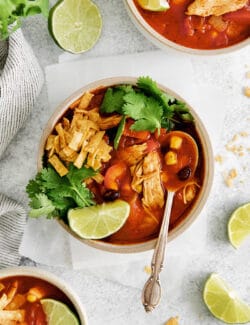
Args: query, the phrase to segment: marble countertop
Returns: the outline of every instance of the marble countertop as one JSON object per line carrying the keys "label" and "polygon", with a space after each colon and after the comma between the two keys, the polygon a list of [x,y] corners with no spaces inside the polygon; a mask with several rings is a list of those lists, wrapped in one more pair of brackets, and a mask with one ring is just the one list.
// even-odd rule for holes
{"label": "marble countertop", "polygon": [[[215,175],[213,187],[209,200],[206,218],[207,225],[206,248],[204,254],[191,258],[185,270],[182,270],[179,294],[168,297],[167,284],[160,306],[151,314],[145,314],[141,304],[141,290],[87,274],[80,270],[73,270],[62,268],[54,268],[43,265],[37,266],[51,271],[68,281],[81,298],[88,314],[89,324],[97,325],[110,324],[120,324],[143,325],[147,324],[162,325],[172,316],[180,316],[180,325],[201,324],[222,324],[212,317],[202,301],[202,290],[206,279],[211,272],[217,272],[233,286],[246,301],[250,302],[250,275],[249,241],[238,250],[234,250],[229,243],[227,236],[227,223],[231,213],[238,206],[249,201],[250,193],[250,168],[249,164],[250,130],[250,99],[245,96],[243,90],[245,86],[250,86],[250,80],[245,75],[250,69],[250,49],[249,47],[230,54],[211,57],[188,55],[193,66],[196,80],[201,82],[205,79],[207,83],[217,87],[229,94],[231,105],[225,117],[220,143],[215,150],[215,155],[220,155],[224,158],[223,163],[215,162]],[[37,146],[44,126],[49,116],[47,92],[44,86],[32,113],[23,127],[12,141],[0,162],[0,176],[1,192],[27,206],[27,198],[25,192],[25,187],[28,181],[36,173],[36,164]],[[82,55],[79,59],[94,57],[148,51],[156,48],[139,33],[127,15],[122,1],[112,0],[95,0],[101,11],[103,19],[103,30],[100,40],[92,50]],[[58,56],[64,52],[57,47],[49,35],[46,22],[40,17],[33,17],[25,21],[22,29],[25,36],[31,46],[43,69],[47,66],[58,62]],[[243,144],[243,155],[238,155],[224,148],[237,133],[234,143],[238,147]],[[233,181],[233,187],[226,186],[224,178],[230,170],[236,168],[237,176]],[[22,258],[22,264],[32,266],[35,262]],[[169,50],[168,55],[177,55],[173,50]],[[248,132],[249,136],[242,137],[241,132]],[[213,107],[215,116],[220,107]]]}

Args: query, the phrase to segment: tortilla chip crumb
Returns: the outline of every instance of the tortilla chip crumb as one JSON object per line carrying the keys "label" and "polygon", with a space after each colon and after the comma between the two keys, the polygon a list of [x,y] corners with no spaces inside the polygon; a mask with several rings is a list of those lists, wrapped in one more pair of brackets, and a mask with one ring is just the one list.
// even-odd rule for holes
{"label": "tortilla chip crumb", "polygon": [[232,187],[233,185],[233,181],[238,175],[237,171],[234,167],[233,170],[232,168],[226,176],[225,174],[225,182],[228,187]]}
{"label": "tortilla chip crumb", "polygon": [[243,131],[238,134],[242,137],[248,137],[249,135],[249,133],[245,131]]}
{"label": "tortilla chip crumb", "polygon": [[246,74],[246,78],[250,79],[250,71],[247,71]]}
{"label": "tortilla chip crumb", "polygon": [[250,97],[250,87],[245,87],[244,92],[245,96]]}
{"label": "tortilla chip crumb", "polygon": [[149,266],[145,266],[144,268],[144,272],[150,275],[152,271],[151,272],[151,267]]}
{"label": "tortilla chip crumb", "polygon": [[221,155],[216,155],[215,157],[215,161],[221,164],[222,164],[224,159],[223,158]]}
{"label": "tortilla chip crumb", "polygon": [[178,322],[179,318],[177,315],[176,317],[172,317],[163,325],[179,325],[179,320]]}

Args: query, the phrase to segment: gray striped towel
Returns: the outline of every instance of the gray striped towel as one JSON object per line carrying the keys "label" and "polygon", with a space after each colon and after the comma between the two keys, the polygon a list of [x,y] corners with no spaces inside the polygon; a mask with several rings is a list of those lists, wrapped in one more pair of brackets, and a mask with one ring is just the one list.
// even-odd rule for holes
{"label": "gray striped towel", "polygon": [[[8,41],[0,42],[0,159],[3,154],[7,146],[25,121],[32,109],[43,84],[43,75],[40,67],[30,47],[23,36],[21,30],[18,30],[9,37]],[[18,253],[26,220],[26,213],[21,205],[0,193],[0,267],[14,265],[18,265],[20,261],[20,257]],[[0,189],[4,185],[0,183]]]}
{"label": "gray striped towel", "polygon": [[0,268],[8,266],[18,265],[20,261],[20,257],[18,253],[19,247],[21,242],[24,229],[26,222],[26,213],[22,206],[16,202],[7,197],[0,193]]}

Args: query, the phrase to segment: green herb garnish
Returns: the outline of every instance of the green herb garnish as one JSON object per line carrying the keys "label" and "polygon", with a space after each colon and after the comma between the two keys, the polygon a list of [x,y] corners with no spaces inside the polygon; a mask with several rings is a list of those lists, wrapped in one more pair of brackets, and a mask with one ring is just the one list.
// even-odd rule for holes
{"label": "green herb garnish", "polygon": [[95,204],[92,192],[88,189],[83,181],[88,178],[93,176],[97,173],[93,169],[84,167],[78,169],[71,164],[69,167],[69,173],[61,178],[54,169],[50,166],[47,168],[43,168],[42,171],[37,174],[34,180],[30,180],[26,188],[26,191],[31,199],[30,206],[33,209],[29,212],[30,217],[37,217],[46,215],[48,218],[55,217],[63,217],[70,208],[90,206]]}
{"label": "green herb garnish", "polygon": [[0,39],[2,40],[8,38],[9,34],[13,32],[21,26],[21,19],[33,15],[42,13],[46,17],[48,17],[49,9],[49,0],[0,0]]}
{"label": "green herb garnish", "polygon": [[[192,122],[193,118],[186,104],[178,100],[166,93],[160,90],[155,82],[149,77],[139,77],[135,88],[130,85],[121,85],[116,87],[108,88],[105,94],[101,107],[101,113],[112,113],[116,112],[122,114],[135,120],[131,127],[131,130],[138,131],[147,131],[154,132],[157,128],[158,130],[162,127],[172,131],[176,124],[184,122]],[[115,150],[118,146],[121,135],[121,131],[124,127],[124,120],[122,120],[118,128],[116,137]]]}

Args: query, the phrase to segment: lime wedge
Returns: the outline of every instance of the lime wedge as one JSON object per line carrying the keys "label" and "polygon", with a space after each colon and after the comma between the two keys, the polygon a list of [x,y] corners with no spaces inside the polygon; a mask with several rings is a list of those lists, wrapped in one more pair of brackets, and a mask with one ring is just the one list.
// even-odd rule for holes
{"label": "lime wedge", "polygon": [[101,33],[102,25],[102,19],[98,7],[89,0],[61,0],[51,9],[49,17],[49,29],[53,38],[60,47],[65,50],[76,54],[84,52],[92,48],[99,38]]}
{"label": "lime wedge", "polygon": [[250,321],[250,307],[240,299],[235,291],[217,274],[212,273],[206,282],[204,289],[203,295],[204,301],[206,305],[212,314],[217,318],[227,323],[232,324],[239,324],[246,323]]}
{"label": "lime wedge", "polygon": [[69,210],[68,215],[69,224],[70,228],[82,238],[89,239],[99,239],[104,238],[116,232],[123,226],[129,215],[130,209],[130,205],[126,202],[122,200],[116,200],[116,201],[99,205],[82,208],[78,208]]}
{"label": "lime wedge", "polygon": [[143,9],[151,11],[165,11],[170,8],[168,1],[164,0],[138,0],[138,3]]}
{"label": "lime wedge", "polygon": [[78,325],[80,324],[78,318],[72,312],[69,308],[68,306],[63,303],[53,299],[43,299],[39,302],[41,302],[42,306],[43,309],[47,319],[48,325]]}
{"label": "lime wedge", "polygon": [[237,208],[232,214],[229,220],[228,225],[228,234],[230,242],[235,248],[238,248],[242,243],[250,234],[250,203],[247,203]]}

